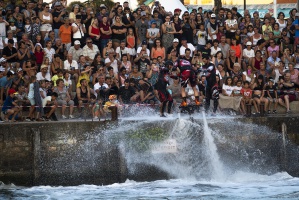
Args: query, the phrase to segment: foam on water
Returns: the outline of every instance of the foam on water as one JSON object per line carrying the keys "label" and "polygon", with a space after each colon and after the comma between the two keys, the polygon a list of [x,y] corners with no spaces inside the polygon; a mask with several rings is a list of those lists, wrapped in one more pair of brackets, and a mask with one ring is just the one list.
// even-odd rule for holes
{"label": "foam on water", "polygon": [[230,181],[226,182],[204,181],[198,181],[186,179],[181,179],[163,180],[151,182],[136,182],[128,179],[125,183],[117,183],[105,186],[85,185],[64,187],[36,186],[38,187],[25,188],[13,186],[0,186],[0,199],[7,199],[28,200],[26,199],[44,200],[49,199],[54,200],[58,199],[64,200],[83,199],[87,200],[98,199],[184,199],[243,199],[299,199],[299,194],[298,190],[299,186],[299,178],[293,178],[286,173],[278,173],[270,176],[260,175],[259,174],[238,172]]}

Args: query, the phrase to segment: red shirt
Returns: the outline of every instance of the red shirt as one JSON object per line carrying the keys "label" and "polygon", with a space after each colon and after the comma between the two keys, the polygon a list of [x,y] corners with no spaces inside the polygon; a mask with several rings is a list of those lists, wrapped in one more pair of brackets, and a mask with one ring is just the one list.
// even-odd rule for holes
{"label": "red shirt", "polygon": [[40,52],[35,52],[36,62],[38,64],[42,64],[43,62],[44,52],[42,51]]}
{"label": "red shirt", "polygon": [[[105,26],[103,23],[100,23],[100,27],[99,25],[100,30],[102,27],[104,31],[109,31],[110,24],[109,26],[108,22]],[[101,39],[110,39],[111,37],[111,35],[107,35],[101,32]]]}
{"label": "red shirt", "polygon": [[243,88],[242,87],[241,91],[240,91],[244,98],[245,97],[251,97],[252,93],[252,90],[248,88],[247,89]]}

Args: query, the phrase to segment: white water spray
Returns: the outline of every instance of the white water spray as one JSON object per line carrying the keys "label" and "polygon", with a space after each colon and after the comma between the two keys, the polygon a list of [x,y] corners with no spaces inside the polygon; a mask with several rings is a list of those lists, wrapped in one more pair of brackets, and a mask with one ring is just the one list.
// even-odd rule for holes
{"label": "white water spray", "polygon": [[214,138],[211,132],[211,130],[208,126],[208,125],[204,111],[202,111],[204,127],[204,142],[207,148],[206,149],[207,158],[208,158],[212,169],[211,170],[211,178],[215,181],[223,181],[225,180],[224,169],[222,162],[220,160],[217,150],[217,146],[215,145]]}

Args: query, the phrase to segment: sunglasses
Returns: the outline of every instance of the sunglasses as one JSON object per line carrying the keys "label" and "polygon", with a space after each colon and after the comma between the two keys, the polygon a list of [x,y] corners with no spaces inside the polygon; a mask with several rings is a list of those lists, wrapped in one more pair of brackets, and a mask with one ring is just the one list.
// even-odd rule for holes
{"label": "sunglasses", "polygon": [[89,41],[91,42],[86,42],[87,44],[91,44],[93,42]]}
{"label": "sunglasses", "polygon": [[44,8],[48,8],[50,7],[46,7]]}
{"label": "sunglasses", "polygon": [[214,17],[210,18],[213,19],[217,19]]}

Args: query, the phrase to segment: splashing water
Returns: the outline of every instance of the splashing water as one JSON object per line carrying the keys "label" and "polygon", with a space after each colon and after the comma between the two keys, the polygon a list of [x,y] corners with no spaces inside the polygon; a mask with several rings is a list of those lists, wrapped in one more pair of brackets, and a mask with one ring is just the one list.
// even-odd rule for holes
{"label": "splashing water", "polygon": [[205,111],[202,111],[204,127],[204,141],[207,148],[207,153],[206,151],[209,160],[212,171],[211,173],[212,177],[210,177],[214,180],[220,181],[224,181],[225,177],[224,176],[224,170],[222,162],[221,162],[217,151],[217,147],[214,141],[213,134],[212,136],[211,130],[208,125],[207,119],[206,118]]}

